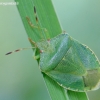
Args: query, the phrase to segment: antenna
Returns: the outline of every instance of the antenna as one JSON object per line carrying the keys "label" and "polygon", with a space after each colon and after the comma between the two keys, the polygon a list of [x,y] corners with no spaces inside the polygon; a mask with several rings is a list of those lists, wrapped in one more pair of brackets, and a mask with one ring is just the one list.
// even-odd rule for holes
{"label": "antenna", "polygon": [[[36,9],[34,5],[34,13],[36,21],[36,24],[38,25],[35,25],[31,22],[29,17],[26,17],[27,20],[29,24],[32,28],[37,28],[42,34],[42,30],[47,31],[45,28],[41,28],[39,24],[38,18],[36,13]],[[28,37],[29,40],[35,47],[21,48],[15,50],[7,53],[4,55],[7,55],[17,52],[24,50],[35,48],[37,48],[37,47],[36,43],[29,38]],[[47,40],[45,35],[44,33],[45,40]],[[49,44],[48,40],[47,43]],[[42,36],[41,35],[41,37],[42,37]]]}
{"label": "antenna", "polygon": [[4,55],[6,55],[13,54],[11,53],[18,52],[24,50],[35,48],[36,47],[31,47],[27,48],[20,48],[16,50],[9,52]]}
{"label": "antenna", "polygon": [[38,25],[34,25],[31,21],[29,17],[26,17],[27,20],[29,24],[32,28],[37,28],[39,31],[41,35],[42,33],[41,37],[41,39],[43,34],[46,41],[47,40],[46,37],[45,33],[44,35],[42,31],[42,30],[46,32],[47,32],[46,28],[41,28],[40,24],[39,26],[39,21],[37,15],[35,5],[34,8],[34,12],[36,23]]}

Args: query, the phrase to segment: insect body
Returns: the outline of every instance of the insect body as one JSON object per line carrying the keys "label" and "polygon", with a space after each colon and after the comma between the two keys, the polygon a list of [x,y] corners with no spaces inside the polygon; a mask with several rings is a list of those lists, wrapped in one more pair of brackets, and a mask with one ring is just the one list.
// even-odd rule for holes
{"label": "insect body", "polygon": [[[35,55],[36,57],[34,58],[38,59],[39,57],[39,64],[41,72],[45,73],[47,75],[53,79],[55,81],[61,86],[65,88],[70,90],[84,92],[84,91],[95,90],[99,88],[100,86],[100,65],[99,61],[96,56],[93,52],[92,50],[91,50],[86,46],[80,43],[72,38],[67,34],[65,33],[63,33],[55,37],[50,39],[49,41],[47,40],[43,40],[40,42],[38,42],[36,43],[29,38],[30,42],[35,46],[30,48],[35,48],[37,53],[37,50],[41,50],[40,55]],[[27,17],[28,22],[32,28],[37,28],[42,29],[38,26],[34,26],[31,22],[29,18]],[[34,6],[34,11],[36,18],[37,23],[38,21],[38,19],[36,15],[36,10]],[[15,53],[16,52],[27,48],[22,48],[24,49],[18,49],[14,51]],[[11,54],[12,52],[9,52],[5,55]]]}
{"label": "insect body", "polygon": [[[46,41],[38,42],[37,45],[38,48],[44,52],[40,53],[40,62],[39,64],[41,71],[50,77],[54,80],[60,85],[65,88],[68,89],[75,91],[81,91],[79,92],[85,91],[94,90],[98,88],[99,88],[100,82],[100,65],[98,60],[94,53],[86,46],[73,39],[67,34],[61,34],[53,38],[49,41],[49,45],[45,46],[47,45],[44,43],[48,43]],[[52,48],[52,50],[49,50],[49,48]],[[46,48],[43,47],[47,46],[46,47]]]}

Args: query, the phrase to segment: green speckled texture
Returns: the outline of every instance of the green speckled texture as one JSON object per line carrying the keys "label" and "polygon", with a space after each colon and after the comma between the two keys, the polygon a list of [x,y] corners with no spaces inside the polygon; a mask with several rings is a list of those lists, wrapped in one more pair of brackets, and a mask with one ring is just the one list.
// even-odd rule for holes
{"label": "green speckled texture", "polygon": [[86,46],[73,39],[67,34],[65,34],[63,33],[53,38],[49,41],[38,42],[37,44],[38,48],[43,52],[40,55],[40,67],[41,71],[48,75],[50,77],[57,82],[57,83],[65,88],[70,90],[83,92],[85,91],[94,90],[98,88],[99,87],[100,73],[100,65],[98,60],[96,56],[92,51],[91,49],[90,49]]}

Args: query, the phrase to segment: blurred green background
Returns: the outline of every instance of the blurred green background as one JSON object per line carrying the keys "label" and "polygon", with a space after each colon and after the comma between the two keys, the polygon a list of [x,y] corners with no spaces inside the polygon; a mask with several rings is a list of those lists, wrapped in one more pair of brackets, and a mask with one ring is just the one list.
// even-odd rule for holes
{"label": "blurred green background", "polygon": [[[37,62],[33,59],[32,55],[33,51],[31,50],[27,50],[7,56],[5,56],[5,53],[14,50],[18,48],[26,47],[30,47],[31,46],[27,38],[27,36],[20,17],[17,9],[15,5],[11,6],[7,5],[6,6],[0,5],[0,100],[50,100],[50,98],[45,86],[42,76],[38,67]],[[99,59],[100,59],[100,9],[100,0],[52,0],[57,14],[63,30],[66,30],[69,34],[71,36],[81,42],[87,45],[95,52]],[[100,100],[100,89],[92,92],[88,92],[89,99],[92,100]],[[0,0],[0,2],[14,2],[14,0]]]}

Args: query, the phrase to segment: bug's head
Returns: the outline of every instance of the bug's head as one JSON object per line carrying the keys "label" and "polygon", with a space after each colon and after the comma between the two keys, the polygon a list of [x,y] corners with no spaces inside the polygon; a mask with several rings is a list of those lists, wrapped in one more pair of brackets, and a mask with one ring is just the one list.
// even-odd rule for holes
{"label": "bug's head", "polygon": [[47,41],[42,41],[37,43],[37,47],[44,52],[46,52],[50,53],[54,51],[54,49],[53,45],[50,44],[50,40],[49,42]]}

